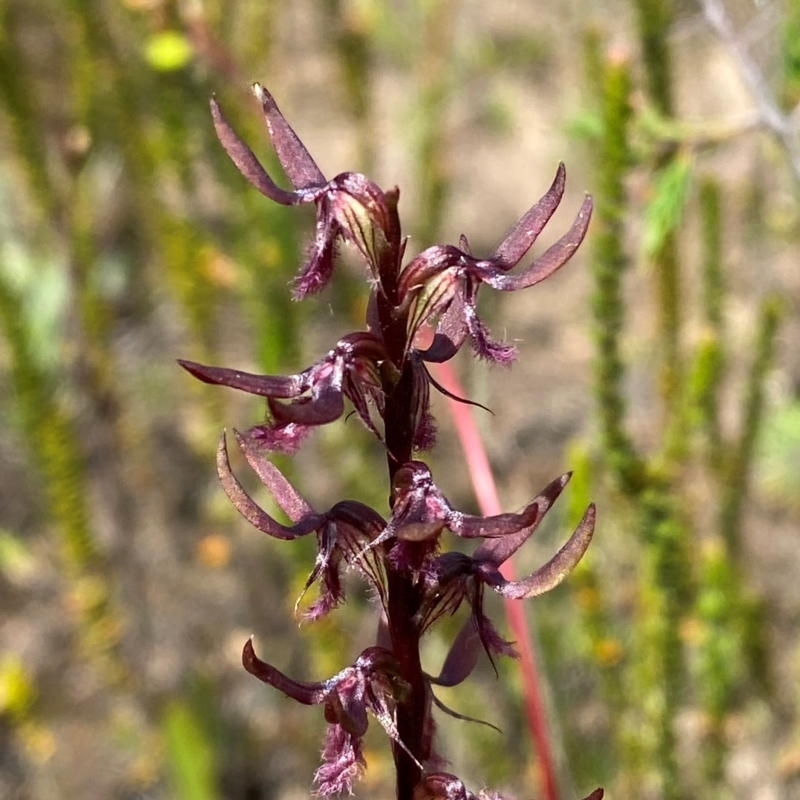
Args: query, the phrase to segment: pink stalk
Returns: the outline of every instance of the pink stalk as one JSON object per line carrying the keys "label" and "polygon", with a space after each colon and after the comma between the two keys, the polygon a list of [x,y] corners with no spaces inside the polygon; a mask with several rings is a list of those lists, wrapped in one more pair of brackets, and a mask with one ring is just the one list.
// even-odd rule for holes
{"label": "pink stalk", "polygon": [[[519,652],[528,724],[538,757],[539,774],[542,800],[558,800],[559,796],[554,762],[548,729],[535,652],[522,605],[514,600],[504,599],[505,613]],[[494,515],[502,512],[493,475],[481,437],[473,415],[473,407],[447,398],[450,413],[455,425],[474,491],[482,514]],[[437,381],[452,394],[461,397],[465,396],[459,380],[450,362],[429,365]],[[502,573],[507,580],[516,580],[516,571],[510,558],[501,567]]]}

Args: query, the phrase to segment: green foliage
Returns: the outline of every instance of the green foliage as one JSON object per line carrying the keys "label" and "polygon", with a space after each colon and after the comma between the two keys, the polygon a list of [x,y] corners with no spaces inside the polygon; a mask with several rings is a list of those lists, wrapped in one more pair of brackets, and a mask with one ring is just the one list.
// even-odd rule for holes
{"label": "green foliage", "polygon": [[6,715],[16,722],[20,722],[28,717],[35,701],[36,692],[29,674],[20,658],[9,654],[3,656],[0,660],[0,717]]}
{"label": "green foliage", "polygon": [[[643,0],[637,3],[644,71],[643,81],[649,103],[634,115],[630,99],[635,89],[631,80],[619,82],[620,57],[603,55],[594,36],[586,41],[588,85],[598,92],[603,123],[592,146],[597,174],[593,268],[595,283],[592,305],[595,340],[594,392],[599,416],[599,461],[619,491],[611,524],[627,523],[636,566],[635,584],[624,591],[637,595],[635,614],[618,604],[619,587],[592,568],[597,552],[576,573],[574,586],[587,640],[596,642],[616,627],[626,631],[621,650],[630,654],[614,671],[614,681],[604,678],[603,686],[625,685],[625,691],[604,691],[620,759],[617,780],[623,794],[636,794],[643,786],[660,798],[679,798],[720,788],[728,754],[727,721],[747,692],[768,691],[765,636],[762,603],[751,589],[741,557],[741,531],[758,436],[765,418],[764,392],[783,304],[768,294],[761,300],[750,369],[740,388],[741,424],[735,435],[724,430],[721,418],[722,392],[733,358],[724,323],[728,289],[725,277],[723,227],[725,209],[719,185],[710,178],[701,179],[699,192],[692,191],[701,151],[685,144],[677,149],[668,124],[662,121],[659,131],[646,122],[652,141],[640,154],[641,162],[632,159],[631,130],[642,130],[641,117],[654,108],[666,121],[672,109],[672,71],[668,47],[668,4]],[[622,342],[629,314],[622,279],[627,270],[646,265],[656,301],[657,324],[650,362],[661,401],[648,449],[637,443],[630,431]],[[677,714],[686,704],[698,705],[707,719],[702,759],[683,752],[677,735]],[[683,258],[686,225],[697,207],[702,222],[699,291],[685,281]],[[633,170],[650,178],[637,259],[630,256],[630,229],[641,212],[627,191]],[[688,309],[698,308],[702,334],[689,346]],[[693,507],[692,491],[700,482],[707,499],[702,509]]]}
{"label": "green foliage", "polygon": [[173,796],[177,800],[214,800],[219,797],[217,771],[213,741],[196,710],[185,701],[173,700],[166,706],[163,716],[163,731]]}
{"label": "green foliage", "polygon": [[36,365],[41,362],[54,361],[54,355],[45,349],[52,343],[49,339],[37,339],[37,327],[26,324],[34,315],[25,315],[25,304],[15,292],[5,275],[0,271],[0,325],[11,350],[11,380],[23,428],[29,439],[39,468],[45,479],[45,491],[49,510],[59,529],[67,565],[76,575],[91,566],[97,555],[97,550],[87,513],[83,477],[83,460],[69,419],[55,396],[55,381],[45,368]]}
{"label": "green foliage", "polygon": [[594,224],[595,255],[593,262],[595,285],[592,302],[596,348],[595,365],[595,382],[602,421],[601,432],[615,478],[634,492],[643,475],[629,436],[624,429],[625,403],[622,390],[623,366],[620,350],[620,334],[623,328],[625,311],[622,295],[622,277],[629,264],[624,241],[624,219],[626,204],[625,176],[630,166],[628,142],[628,128],[632,113],[629,98],[631,77],[628,63],[622,61],[606,65],[604,73],[602,103],[603,124],[602,155],[597,162],[597,196]]}
{"label": "green foliage", "polygon": [[652,197],[645,210],[644,229],[642,237],[642,245],[643,255],[648,259],[654,258],[663,248],[668,238],[677,231],[681,223],[691,187],[692,171],[692,158],[688,152],[684,152],[666,165],[655,178]]}
{"label": "green foliage", "polygon": [[23,540],[8,530],[0,529],[0,575],[12,582],[31,577],[36,565],[35,558]]}
{"label": "green foliage", "polygon": [[800,2],[796,0],[786,0],[786,15],[782,23],[782,27],[783,93],[783,106],[790,111],[800,100]]}
{"label": "green foliage", "polygon": [[764,425],[764,431],[760,441],[758,471],[760,483],[769,494],[785,505],[796,508],[800,507],[800,401],[794,400],[768,413]]}
{"label": "green foliage", "polygon": [[599,115],[587,110],[573,116],[568,122],[566,126],[566,131],[571,137],[588,143],[597,142],[601,140],[603,136],[603,120]]}

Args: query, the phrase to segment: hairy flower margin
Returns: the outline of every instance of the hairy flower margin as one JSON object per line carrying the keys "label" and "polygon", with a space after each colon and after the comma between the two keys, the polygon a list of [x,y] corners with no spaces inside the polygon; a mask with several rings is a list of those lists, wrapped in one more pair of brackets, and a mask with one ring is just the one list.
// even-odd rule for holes
{"label": "hairy flower margin", "polygon": [[[507,365],[516,358],[516,348],[492,338],[476,310],[480,286],[512,292],[535,285],[566,263],[584,239],[593,203],[587,195],[570,229],[544,253],[516,271],[564,196],[566,172],[562,163],[548,192],[520,219],[490,257],[476,258],[463,235],[458,246],[436,244],[402,265],[407,242],[402,236],[397,209],[399,190],[385,192],[361,174],[345,172],[327,181],[269,94],[257,83],[253,91],[261,105],[271,140],[292,190],[280,188],[229,124],[216,100],[210,102],[217,136],[236,167],[261,194],[282,205],[315,204],[316,227],[307,262],[293,283],[295,300],[323,290],[333,277],[338,243],[351,244],[367,265],[370,291],[365,330],[348,334],[312,366],[290,376],[263,375],[183,361],[178,362],[199,380],[266,397],[267,420],[243,433],[233,432],[240,451],[292,524],[284,525],[268,514],[247,494],[231,468],[225,434],[217,450],[217,469],[222,487],[241,516],[274,539],[291,540],[314,534],[318,554],[300,599],[317,582],[320,594],[304,612],[305,619],[319,619],[345,601],[342,570],[353,569],[370,585],[381,611],[376,641],[338,674],[320,682],[295,681],[257,657],[251,640],[244,645],[243,662],[246,671],[302,704],[322,706],[328,729],[315,783],[318,795],[349,793],[365,768],[361,742],[371,714],[388,735],[394,748],[398,800],[501,800],[499,794],[483,791],[474,796],[454,775],[437,771],[443,761],[433,748],[432,705],[459,718],[434,696],[434,686],[457,686],[470,675],[480,655],[517,655],[484,614],[483,599],[486,587],[510,600],[534,597],[556,587],[584,555],[594,532],[595,508],[591,504],[575,531],[550,561],[523,579],[508,581],[499,568],[532,535],[569,480],[569,472],[549,484],[520,511],[481,518],[455,509],[436,485],[428,465],[412,456],[434,445],[435,427],[429,408],[431,387],[447,394],[432,378],[425,364],[449,361],[467,342],[480,359]],[[347,402],[386,449],[391,486],[389,518],[356,500],[343,500],[324,512],[316,511],[269,459],[270,453],[295,453],[312,429],[340,419]],[[419,639],[442,616],[455,614],[464,604],[467,617],[436,676],[421,671]],[[463,538],[482,540],[471,555],[442,549],[444,532]],[[600,800],[603,790],[597,790],[585,800]]]}

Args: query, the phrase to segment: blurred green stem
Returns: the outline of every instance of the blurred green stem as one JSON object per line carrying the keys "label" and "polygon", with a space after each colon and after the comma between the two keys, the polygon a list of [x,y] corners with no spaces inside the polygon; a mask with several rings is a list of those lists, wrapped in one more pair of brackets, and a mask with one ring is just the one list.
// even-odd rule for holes
{"label": "blurred green stem", "polygon": [[[661,391],[664,407],[663,411],[667,433],[665,443],[665,454],[668,458],[684,449],[686,432],[681,412],[682,368],[680,346],[681,312],[681,285],[677,238],[674,231],[668,231],[663,238],[657,251],[652,256],[652,264],[656,276],[659,320],[659,340],[662,351]],[[664,119],[674,117],[671,59],[669,45],[672,15],[672,3],[668,0],[634,0],[643,60],[646,92],[649,102]],[[662,140],[653,164],[655,174],[663,174],[677,155],[677,145]]]}
{"label": "blurred green stem", "polygon": [[594,389],[598,400],[603,447],[611,470],[625,493],[634,494],[641,488],[643,476],[641,464],[625,426],[624,367],[620,352],[620,336],[624,325],[625,313],[621,284],[623,275],[629,265],[624,246],[624,220],[627,208],[625,181],[630,161],[627,135],[632,112],[629,100],[631,88],[629,64],[625,59],[609,59],[604,64],[602,105],[603,135],[597,159],[596,196],[594,218],[594,253],[592,261],[594,284],[592,303],[596,352],[594,364]]}
{"label": "blurred green stem", "polygon": [[727,461],[723,486],[720,519],[720,532],[735,563],[741,563],[742,554],[741,539],[742,513],[748,490],[750,469],[753,461],[755,444],[763,420],[765,379],[772,362],[775,341],[782,310],[780,299],[774,296],[768,296],[761,303],[756,335],[754,356],[746,382],[747,389],[742,416],[743,422],[738,441],[733,445]]}
{"label": "blurred green stem", "polygon": [[695,367],[691,393],[700,415],[700,421],[708,443],[708,463],[713,472],[718,472],[723,462],[723,447],[719,416],[719,394],[725,367],[725,331],[722,309],[725,287],[723,278],[722,261],[721,191],[717,182],[707,179],[701,184],[699,198],[702,232],[702,305],[704,322],[707,328],[706,336],[699,349]]}
{"label": "blurred green stem", "polygon": [[71,421],[55,398],[53,377],[39,369],[29,341],[24,314],[20,313],[20,301],[8,284],[0,267],[0,328],[9,345],[11,381],[30,453],[42,476],[45,505],[60,538],[60,548],[65,574],[79,612],[81,641],[85,655],[100,667],[106,680],[114,682],[121,678],[119,665],[113,654],[119,632],[118,621],[112,611],[104,564],[92,531],[86,502],[87,490],[83,454]]}
{"label": "blurred green stem", "polygon": [[50,175],[49,160],[44,138],[40,135],[41,125],[35,105],[35,94],[29,80],[30,72],[27,68],[16,39],[16,29],[13,3],[0,1],[0,100],[5,108],[12,130],[16,149],[27,172],[32,196],[41,208],[42,219],[53,223],[57,218],[58,195]]}

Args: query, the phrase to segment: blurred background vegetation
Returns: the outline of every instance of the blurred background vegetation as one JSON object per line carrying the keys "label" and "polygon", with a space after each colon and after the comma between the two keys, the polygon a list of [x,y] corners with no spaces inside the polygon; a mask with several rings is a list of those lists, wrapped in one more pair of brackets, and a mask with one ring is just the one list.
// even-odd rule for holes
{"label": "blurred background vegetation", "polygon": [[[266,84],[327,175],[355,169],[401,191],[401,215],[415,251],[466,232],[476,253],[489,252],[508,226],[547,188],[559,159],[568,164],[568,194],[549,235],[565,230],[586,190],[596,195],[595,220],[584,248],[563,272],[525,296],[482,298],[495,331],[520,340],[521,359],[511,372],[460,362],[472,396],[496,412],[481,419],[507,508],[519,507],[562,470],[575,469],[572,486],[520,570],[546,559],[590,497],[599,505],[599,528],[588,558],[566,586],[528,607],[542,653],[563,798],[604,785],[612,798],[800,798],[800,547],[800,324],[798,103],[800,99],[800,2],[626,0],[482,3],[464,0],[0,0],[0,657],[0,799],[77,798],[287,798],[308,796],[323,734],[322,715],[289,702],[243,673],[238,654],[251,632],[276,665],[299,677],[319,679],[340,670],[374,636],[374,611],[355,585],[348,606],[320,625],[298,628],[291,614],[313,557],[313,543],[267,543],[231,511],[216,485],[213,454],[222,426],[248,427],[265,412],[254,400],[195,383],[174,364],[177,357],[265,372],[297,371],[364,316],[363,276],[346,258],[332,290],[301,305],[290,303],[287,283],[299,267],[311,220],[307,210],[277,208],[246,185],[215,140],[207,105],[212,93],[258,155],[276,170],[250,82]],[[451,720],[441,722],[442,751],[470,785],[505,788],[522,800],[536,795],[535,760],[525,729],[514,663],[506,663],[498,678],[482,663],[470,689],[442,694],[448,706],[499,725],[505,733]],[[382,453],[352,419],[320,432],[286,468],[311,501],[322,508],[347,495],[385,508]],[[441,447],[431,459],[440,484],[459,507],[475,508],[443,405],[439,405]],[[375,734],[360,795],[391,796],[393,779],[387,744]],[[428,641],[432,670],[446,647],[446,629]]]}

